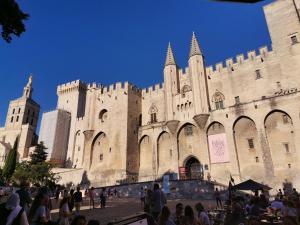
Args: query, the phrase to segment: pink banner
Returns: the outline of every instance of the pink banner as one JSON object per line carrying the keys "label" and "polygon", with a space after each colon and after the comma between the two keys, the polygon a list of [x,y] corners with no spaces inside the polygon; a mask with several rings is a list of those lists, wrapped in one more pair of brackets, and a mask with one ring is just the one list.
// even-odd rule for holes
{"label": "pink banner", "polygon": [[225,133],[220,133],[222,134],[209,135],[208,137],[210,157],[211,163],[224,163],[229,162],[229,155],[228,151],[226,135]]}

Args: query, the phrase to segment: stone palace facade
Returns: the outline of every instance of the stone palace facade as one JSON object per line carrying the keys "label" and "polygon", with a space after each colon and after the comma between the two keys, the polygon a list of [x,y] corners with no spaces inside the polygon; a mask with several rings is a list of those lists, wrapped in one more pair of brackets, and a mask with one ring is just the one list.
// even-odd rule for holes
{"label": "stone palace facade", "polygon": [[59,137],[67,136],[67,149],[52,149],[52,152],[66,151],[65,154],[58,154],[61,158],[54,158],[55,162],[67,160],[69,166],[77,169],[82,168],[94,185],[108,185],[128,181],[147,181],[159,178],[168,173],[175,179],[195,178],[216,180],[226,184],[231,174],[237,181],[250,178],[265,182],[271,185],[279,185],[286,180],[300,186],[299,170],[300,166],[300,23],[298,0],[277,0],[264,7],[266,19],[272,42],[272,51],[265,46],[256,51],[249,51],[247,56],[239,55],[234,59],[227,59],[225,63],[219,63],[213,67],[205,65],[204,55],[194,33],[191,42],[187,68],[182,69],[177,66],[171,45],[168,46],[164,70],[164,82],[145,89],[141,89],[127,82],[104,86],[96,84],[86,84],[78,80],[57,87],[58,100],[57,109],[65,111],[70,115],[69,132],[57,130]]}

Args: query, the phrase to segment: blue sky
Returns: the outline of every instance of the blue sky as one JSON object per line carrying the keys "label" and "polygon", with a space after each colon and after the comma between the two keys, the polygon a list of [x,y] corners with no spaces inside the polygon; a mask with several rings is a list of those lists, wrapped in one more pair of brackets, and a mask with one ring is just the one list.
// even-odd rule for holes
{"label": "blue sky", "polygon": [[270,45],[270,39],[263,13],[262,6],[272,0],[252,5],[246,4],[219,3],[206,0],[93,0],[86,1],[80,0],[65,1],[56,0],[17,0],[24,11],[30,13],[30,18],[26,23],[27,31],[19,38],[14,38],[11,44],[7,44],[1,38],[0,43],[0,114],[0,126],[4,125],[9,100],[20,97],[29,73],[33,73],[34,98],[41,106],[41,112],[48,111],[55,108],[57,99],[56,94],[56,85],[78,79],[89,83],[94,81],[98,83],[109,84],[119,81],[128,81],[140,87],[146,87],[163,81],[163,66],[168,42],[171,42],[178,66],[183,67],[187,66],[188,54],[192,31],[195,32],[205,55],[207,65],[213,64],[264,45]]}

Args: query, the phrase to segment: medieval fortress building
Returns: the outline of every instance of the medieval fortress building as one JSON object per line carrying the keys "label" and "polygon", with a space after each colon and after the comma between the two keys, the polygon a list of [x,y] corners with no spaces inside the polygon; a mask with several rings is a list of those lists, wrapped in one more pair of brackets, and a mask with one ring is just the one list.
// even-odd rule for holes
{"label": "medieval fortress building", "polygon": [[[70,169],[61,169],[64,181],[80,182],[83,172],[94,185],[108,185],[130,181],[147,181],[157,179],[168,173],[174,179],[198,178],[216,180],[224,184],[231,175],[237,180],[254,179],[274,185],[280,185],[286,180],[300,186],[300,124],[300,18],[299,14],[300,0],[277,0],[264,7],[265,14],[272,42],[272,50],[262,46],[258,51],[249,51],[247,56],[239,55],[234,59],[227,59],[225,63],[219,63],[214,67],[205,65],[204,55],[194,33],[192,37],[187,69],[178,68],[170,43],[169,43],[164,69],[164,83],[145,89],[141,89],[127,82],[105,86],[94,84],[86,84],[78,80],[57,87],[58,100],[57,110],[43,114],[39,140],[44,141],[50,152],[50,160],[61,165],[67,165]],[[6,127],[0,131],[0,136],[14,129],[20,131],[19,125],[11,129],[9,120],[13,115],[13,101],[10,105]],[[30,146],[22,142],[20,146],[20,155],[25,157],[27,150]],[[33,121],[33,125],[27,124],[22,131],[36,128]],[[11,145],[14,137],[1,142],[8,141]],[[33,104],[33,109],[38,113],[37,105]]]}

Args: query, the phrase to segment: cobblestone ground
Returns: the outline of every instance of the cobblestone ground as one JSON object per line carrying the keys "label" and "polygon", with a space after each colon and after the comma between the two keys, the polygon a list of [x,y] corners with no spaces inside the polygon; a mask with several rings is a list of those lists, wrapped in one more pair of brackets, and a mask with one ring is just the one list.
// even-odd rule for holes
{"label": "cobblestone ground", "polygon": [[[142,211],[139,199],[127,198],[114,198],[107,201],[107,207],[104,209],[99,208],[99,203],[96,204],[97,207],[93,210],[89,208],[87,199],[85,200],[83,205],[81,208],[81,214],[86,216],[87,220],[96,219],[100,221],[101,225],[104,225],[111,221],[118,220],[123,217],[134,215]],[[194,209],[194,205],[199,201],[193,200],[181,200],[169,200],[167,204],[172,213],[175,209],[175,205],[180,202],[186,205],[191,205]],[[58,216],[58,212],[56,200],[52,200],[53,202],[54,210],[52,210],[52,219],[56,220]],[[206,209],[213,209],[215,206],[214,201],[209,201],[201,201],[204,205]]]}

